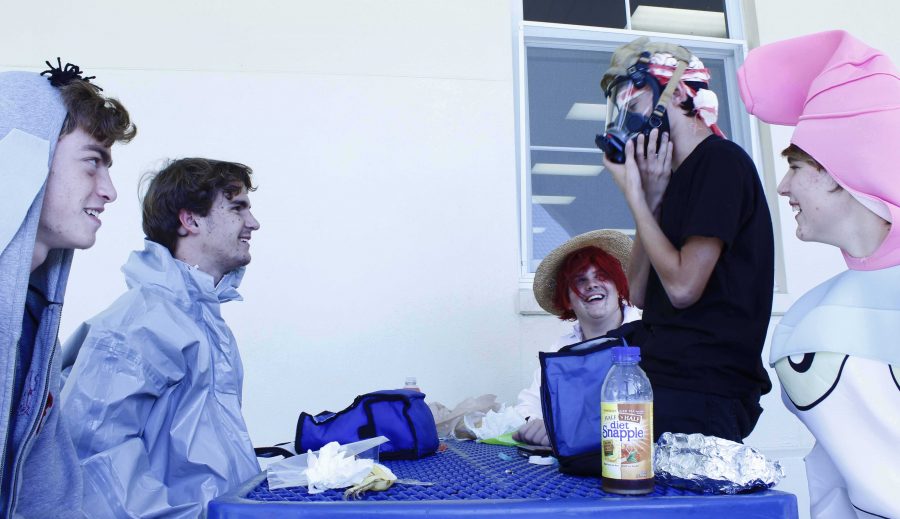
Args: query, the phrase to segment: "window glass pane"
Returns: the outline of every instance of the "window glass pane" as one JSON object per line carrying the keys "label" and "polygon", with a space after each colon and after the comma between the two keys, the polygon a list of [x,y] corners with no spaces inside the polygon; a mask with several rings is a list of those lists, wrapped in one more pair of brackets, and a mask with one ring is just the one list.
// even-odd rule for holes
{"label": "window glass pane", "polygon": [[530,134],[530,146],[553,146],[578,147],[595,150],[594,138],[602,129],[605,116],[605,97],[600,88],[600,80],[604,71],[609,68],[611,53],[535,47],[527,47],[527,57]]}
{"label": "window glass pane", "polygon": [[535,47],[527,47],[527,56],[530,139],[530,163],[532,256],[529,266],[533,272],[542,258],[569,237],[602,227],[632,230],[634,225],[626,204],[609,174],[603,171],[601,154],[594,143],[595,136],[603,130],[605,115],[605,98],[599,86],[603,72],[609,67],[611,52]]}
{"label": "window glass pane", "polygon": [[[602,169],[602,155],[593,142],[605,125],[605,99],[599,86],[602,74],[609,66],[611,52],[527,45],[526,50],[528,93],[529,151],[527,169],[531,212],[526,235],[530,237],[528,264],[532,273],[546,254],[572,236],[598,228],[611,228],[633,233],[634,223],[623,197],[609,174]],[[719,128],[731,139],[734,123],[726,94],[725,62],[723,57],[705,53],[695,48],[694,52],[702,59],[712,75],[710,87],[719,97]],[[736,142],[746,148],[748,143]]]}
{"label": "window glass pane", "polygon": [[615,28],[624,29],[626,25],[625,0],[523,0],[523,16],[525,20],[554,23]]}
{"label": "window glass pane", "polygon": [[532,163],[531,185],[532,199],[532,241],[533,256],[530,266],[531,271],[535,270],[543,257],[570,237],[599,228],[611,228],[632,231],[634,224],[626,202],[609,174],[602,167],[602,155],[598,153],[586,153],[533,150],[530,155]]}
{"label": "window glass pane", "polygon": [[683,34],[722,38],[728,38],[724,0],[631,0],[631,29],[652,32]]}
{"label": "window glass pane", "polygon": [[[692,49],[701,60],[711,74],[711,78],[709,82],[710,89],[717,94],[719,105],[719,113],[717,124],[728,139],[735,140],[735,136],[732,130],[732,125],[730,105],[726,96],[726,80],[724,60],[720,58],[705,56],[702,51],[697,51]],[[736,142],[747,150],[750,143]],[[729,78],[736,82],[736,78]]]}

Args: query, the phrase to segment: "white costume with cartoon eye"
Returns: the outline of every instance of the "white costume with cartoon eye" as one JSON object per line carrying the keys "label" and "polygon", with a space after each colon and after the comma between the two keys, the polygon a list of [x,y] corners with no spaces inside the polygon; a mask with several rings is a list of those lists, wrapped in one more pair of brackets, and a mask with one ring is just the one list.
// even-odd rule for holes
{"label": "white costume with cartoon eye", "polygon": [[[747,111],[768,124],[795,126],[790,142],[815,159],[830,176],[866,208],[886,222],[894,222],[875,250],[860,258],[842,250],[850,271],[839,274],[802,297],[784,317],[773,335],[771,360],[784,384],[786,402],[816,437],[817,444],[806,460],[813,517],[900,517],[900,390],[895,372],[900,363],[900,190],[896,169],[900,150],[895,144],[900,133],[900,73],[888,56],[841,30],[816,33],[761,46],[749,52],[738,72],[738,85]],[[854,235],[882,229],[880,223],[846,222],[855,224]]]}
{"label": "white costume with cartoon eye", "polygon": [[816,437],[816,444],[806,459],[812,516],[818,518],[875,517],[900,517],[900,501],[896,494],[900,486],[900,350],[900,270],[900,266],[874,271],[847,271],[818,286],[799,300],[784,317],[774,332],[771,359],[782,384],[784,404],[796,414]]}

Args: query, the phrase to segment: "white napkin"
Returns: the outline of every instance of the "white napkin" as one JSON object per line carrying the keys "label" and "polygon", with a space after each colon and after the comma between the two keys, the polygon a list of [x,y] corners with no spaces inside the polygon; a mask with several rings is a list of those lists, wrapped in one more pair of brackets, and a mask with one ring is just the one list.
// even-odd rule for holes
{"label": "white napkin", "polygon": [[343,488],[354,485],[361,481],[371,472],[374,462],[370,459],[358,459],[354,456],[340,451],[340,445],[336,442],[330,442],[321,448],[317,456],[313,452],[308,453],[308,467],[306,471],[308,490],[311,495],[330,489]]}
{"label": "white napkin", "polygon": [[270,489],[302,486],[307,485],[310,494],[319,493],[330,488],[342,488],[354,485],[362,481],[371,471],[374,463],[373,459],[356,458],[356,455],[372,449],[389,440],[382,436],[340,446],[337,442],[331,442],[315,452],[310,451],[272,464],[267,469],[267,478]]}
{"label": "white napkin", "polygon": [[464,418],[466,426],[476,435],[477,439],[484,439],[495,438],[507,433],[514,432],[526,422],[512,406],[508,407],[504,405],[498,413],[490,409],[483,417],[480,424],[472,423],[468,414]]}

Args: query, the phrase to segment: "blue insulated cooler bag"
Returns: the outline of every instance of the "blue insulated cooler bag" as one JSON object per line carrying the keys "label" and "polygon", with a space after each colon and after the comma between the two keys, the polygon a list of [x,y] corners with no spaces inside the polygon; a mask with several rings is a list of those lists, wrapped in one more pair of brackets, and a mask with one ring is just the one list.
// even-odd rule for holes
{"label": "blue insulated cooler bag", "polygon": [[643,326],[639,320],[612,331],[607,335],[564,347],[557,352],[539,352],[541,371],[541,402],[544,421],[554,456],[558,459],[561,472],[574,475],[600,477],[602,461],[600,410],[602,385],[607,372],[612,365],[611,347],[624,345]]}
{"label": "blue insulated cooler bag", "polygon": [[439,444],[436,427],[432,413],[425,403],[425,394],[417,391],[399,389],[378,391],[357,396],[349,407],[336,413],[324,412],[314,416],[304,412],[299,415],[294,448],[299,453],[318,449],[332,441],[344,444],[378,436],[386,436],[390,441],[381,445],[379,455],[381,459],[417,459],[433,454],[437,449]]}

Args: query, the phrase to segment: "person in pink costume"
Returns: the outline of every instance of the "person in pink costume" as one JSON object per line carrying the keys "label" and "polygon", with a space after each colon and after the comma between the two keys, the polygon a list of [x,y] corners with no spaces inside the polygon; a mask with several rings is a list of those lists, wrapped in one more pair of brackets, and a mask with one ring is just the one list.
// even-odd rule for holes
{"label": "person in pink costume", "polygon": [[900,214],[900,183],[894,171],[900,159],[900,74],[888,57],[843,31],[828,31],[765,45],[751,51],[738,73],[742,98],[749,112],[767,123],[796,126],[789,146],[783,153],[791,167],[778,188],[796,213],[798,238],[839,246],[849,268],[803,295],[788,311],[774,331],[770,360],[782,382],[784,404],[801,419],[817,440],[806,460],[812,516],[816,518],[871,517],[900,517],[900,469],[900,382],[900,346],[900,231],[891,224]]}

